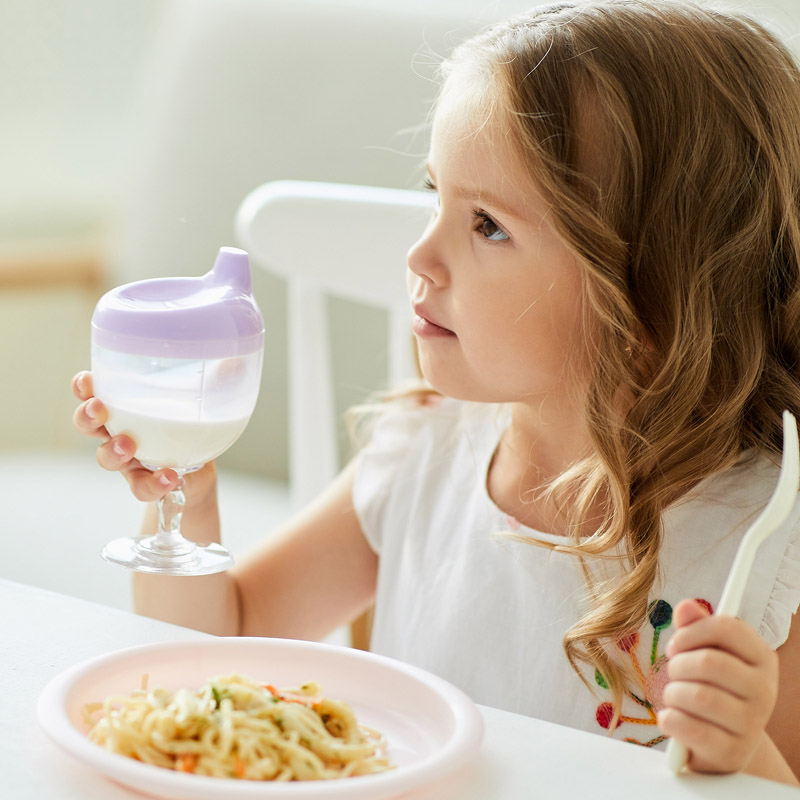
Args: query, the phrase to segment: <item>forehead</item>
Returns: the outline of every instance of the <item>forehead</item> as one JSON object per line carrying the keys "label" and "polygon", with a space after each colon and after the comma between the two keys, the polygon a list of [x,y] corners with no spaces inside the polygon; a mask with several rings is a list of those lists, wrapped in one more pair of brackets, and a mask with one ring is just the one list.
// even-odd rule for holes
{"label": "forehead", "polygon": [[478,196],[483,188],[487,194],[503,197],[506,203],[524,212],[526,208],[540,206],[539,195],[534,178],[535,168],[522,159],[511,128],[501,109],[499,99],[485,86],[485,82],[473,75],[466,75],[456,72],[447,79],[438,100],[433,120],[429,164],[434,178],[440,189],[446,188],[448,184],[473,187]]}
{"label": "forehead", "polygon": [[458,70],[449,76],[442,88],[434,112],[431,140],[431,155],[443,157],[455,150],[465,153],[473,150],[502,145],[504,126],[501,122],[496,100],[485,87],[485,81]]}

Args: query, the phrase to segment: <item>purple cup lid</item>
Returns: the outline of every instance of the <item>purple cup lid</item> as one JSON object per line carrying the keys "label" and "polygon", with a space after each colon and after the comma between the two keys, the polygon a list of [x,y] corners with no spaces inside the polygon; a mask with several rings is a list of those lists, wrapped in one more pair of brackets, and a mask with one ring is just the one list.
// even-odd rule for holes
{"label": "purple cup lid", "polygon": [[221,247],[212,270],[202,277],[182,277],[145,280],[127,284],[109,291],[99,301],[92,317],[92,343],[102,348],[137,355],[191,359],[222,358],[248,354],[259,351],[263,347],[264,335],[263,319],[252,293],[249,259],[245,251],[230,247]]}

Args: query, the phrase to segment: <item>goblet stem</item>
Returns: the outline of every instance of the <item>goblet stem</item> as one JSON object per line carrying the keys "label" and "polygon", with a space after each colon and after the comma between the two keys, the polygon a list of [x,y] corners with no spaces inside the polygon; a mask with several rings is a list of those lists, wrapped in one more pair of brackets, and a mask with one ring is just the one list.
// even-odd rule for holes
{"label": "goblet stem", "polygon": [[159,509],[159,532],[179,532],[183,511],[185,504],[185,495],[183,491],[183,478],[180,478],[177,488],[160,498],[158,505]]}
{"label": "goblet stem", "polygon": [[181,475],[176,488],[157,500],[158,522],[158,530],[154,538],[148,541],[147,546],[148,551],[169,555],[179,555],[191,552],[194,548],[194,544],[183,537],[180,530],[182,516],[185,505],[184,480]]}
{"label": "goblet stem", "polygon": [[188,470],[181,470],[177,487],[157,501],[158,529],[154,535],[132,538],[121,538],[110,541],[103,550],[102,555],[108,561],[142,572],[189,576],[213,574],[229,568],[233,562],[231,554],[219,543],[198,544],[183,537],[180,528],[185,501],[183,476]]}

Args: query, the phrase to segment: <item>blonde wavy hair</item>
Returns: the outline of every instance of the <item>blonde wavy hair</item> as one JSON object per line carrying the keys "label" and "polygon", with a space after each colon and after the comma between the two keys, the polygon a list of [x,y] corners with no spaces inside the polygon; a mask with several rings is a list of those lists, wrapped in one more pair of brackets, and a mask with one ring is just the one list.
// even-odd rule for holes
{"label": "blonde wavy hair", "polygon": [[[777,455],[782,447],[782,409],[800,413],[800,73],[785,47],[760,24],[740,14],[666,0],[599,0],[548,5],[493,27],[459,46],[443,66],[444,78],[458,72],[489,99],[551,211],[550,221],[585,266],[585,301],[593,368],[585,412],[595,452],[550,486],[572,534],[564,548],[581,559],[591,601],[588,611],[563,639],[567,657],[580,676],[582,663],[600,669],[614,693],[617,715],[626,682],[625,668],[615,660],[613,643],[643,624],[658,570],[663,510],[707,476],[738,464],[746,450]],[[612,584],[595,578],[589,564],[617,550],[626,567]],[[599,504],[603,511],[599,529],[590,513]],[[590,522],[595,533],[581,538]]]}

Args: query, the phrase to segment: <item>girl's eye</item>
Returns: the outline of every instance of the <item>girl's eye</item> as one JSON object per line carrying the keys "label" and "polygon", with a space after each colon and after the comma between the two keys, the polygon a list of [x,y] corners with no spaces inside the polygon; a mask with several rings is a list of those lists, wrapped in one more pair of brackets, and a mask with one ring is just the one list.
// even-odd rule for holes
{"label": "girl's eye", "polygon": [[473,213],[477,221],[476,230],[486,239],[490,241],[505,241],[511,239],[494,221],[491,217],[483,212],[475,210]]}
{"label": "girl's eye", "polygon": [[423,184],[425,189],[436,194],[436,197],[434,207],[434,212],[438,214],[439,210],[440,202],[437,188],[429,177],[425,177]]}
{"label": "girl's eye", "polygon": [[[476,209],[472,212],[476,221],[475,230],[488,241],[498,242],[510,240],[510,236],[504,232],[489,215],[482,211]],[[434,208],[434,213],[439,214],[440,203],[437,188],[429,176],[424,179],[424,188],[437,194],[436,200]]]}

